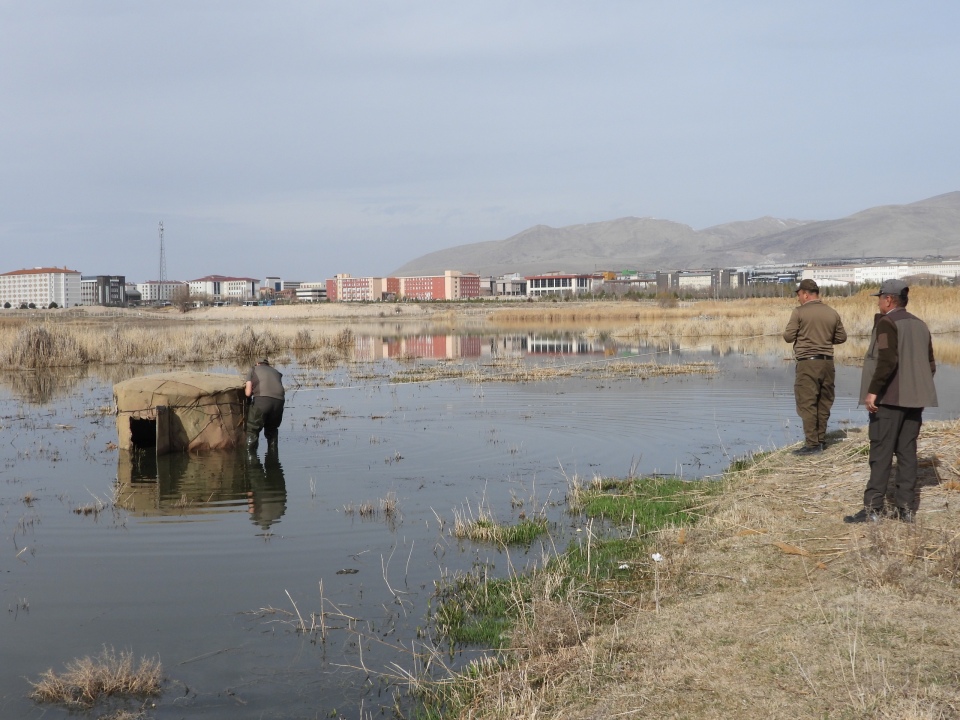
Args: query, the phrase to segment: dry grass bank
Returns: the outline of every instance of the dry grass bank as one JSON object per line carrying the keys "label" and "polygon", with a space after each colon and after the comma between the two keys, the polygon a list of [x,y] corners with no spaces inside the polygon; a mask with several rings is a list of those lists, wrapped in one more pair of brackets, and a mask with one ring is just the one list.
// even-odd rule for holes
{"label": "dry grass bank", "polygon": [[[650,549],[663,558],[630,571],[647,579],[647,593],[623,592],[615,584],[606,589],[621,611],[614,623],[596,627],[561,603],[530,608],[515,653],[523,660],[506,670],[487,670],[461,680],[474,686],[475,700],[461,718],[545,719],[673,717],[680,718],[960,718],[960,421],[925,426],[919,455],[923,461],[921,506],[914,526],[888,520],[864,526],[842,524],[842,516],[859,508],[867,473],[865,431],[857,429],[812,460],[778,450],[727,480],[726,491],[713,497],[696,526],[658,532]],[[566,642],[557,642],[557,627],[570,626]]]}

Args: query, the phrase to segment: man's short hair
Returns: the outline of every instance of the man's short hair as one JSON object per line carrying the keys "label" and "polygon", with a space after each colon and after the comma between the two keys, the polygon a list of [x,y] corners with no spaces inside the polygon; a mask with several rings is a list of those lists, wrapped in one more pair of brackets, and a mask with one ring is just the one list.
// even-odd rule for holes
{"label": "man's short hair", "polygon": [[815,294],[819,294],[819,285],[813,280],[808,278],[800,281],[800,282],[795,292],[804,291]]}

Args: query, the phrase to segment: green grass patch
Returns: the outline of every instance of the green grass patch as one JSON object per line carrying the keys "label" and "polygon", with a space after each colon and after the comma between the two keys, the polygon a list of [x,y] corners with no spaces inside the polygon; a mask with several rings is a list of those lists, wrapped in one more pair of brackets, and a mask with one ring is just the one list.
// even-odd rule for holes
{"label": "green grass patch", "polygon": [[500,649],[505,646],[507,633],[524,602],[528,587],[524,578],[496,579],[487,577],[486,568],[459,576],[438,586],[435,595],[438,601],[432,614],[432,621],[438,633],[450,644],[451,652],[459,645],[472,645],[495,649]]}
{"label": "green grass patch", "polygon": [[694,520],[693,510],[700,502],[707,484],[701,482],[696,484],[673,477],[641,478],[622,479],[597,479],[586,485],[573,485],[567,498],[572,512],[579,512],[590,518],[600,518],[620,525],[628,523],[642,534],[665,526],[688,524]]}

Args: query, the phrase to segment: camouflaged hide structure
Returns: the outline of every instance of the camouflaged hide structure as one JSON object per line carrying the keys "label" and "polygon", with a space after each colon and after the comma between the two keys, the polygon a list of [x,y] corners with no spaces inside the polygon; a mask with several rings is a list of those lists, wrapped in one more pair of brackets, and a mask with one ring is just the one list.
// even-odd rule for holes
{"label": "camouflaged hide structure", "polygon": [[155,446],[157,455],[180,451],[203,451],[235,448],[245,442],[245,380],[238,376],[184,371],[138,377],[116,384],[114,390],[119,448],[126,450]]}

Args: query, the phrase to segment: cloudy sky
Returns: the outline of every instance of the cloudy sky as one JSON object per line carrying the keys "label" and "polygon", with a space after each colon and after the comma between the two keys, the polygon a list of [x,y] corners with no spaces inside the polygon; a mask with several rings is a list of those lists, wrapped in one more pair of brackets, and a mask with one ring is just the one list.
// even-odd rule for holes
{"label": "cloudy sky", "polygon": [[336,273],[385,274],[420,254],[460,244],[505,238],[536,224],[560,226],[634,215],[664,218],[699,227],[764,216],[830,220],[876,205],[907,203],[958,189],[960,2],[943,1],[685,0],[374,1],[118,0],[0,0],[0,271],[62,264],[85,274],[117,273],[139,282],[159,275],[158,222],[164,221],[168,278],[189,279],[212,273],[319,281]]}

